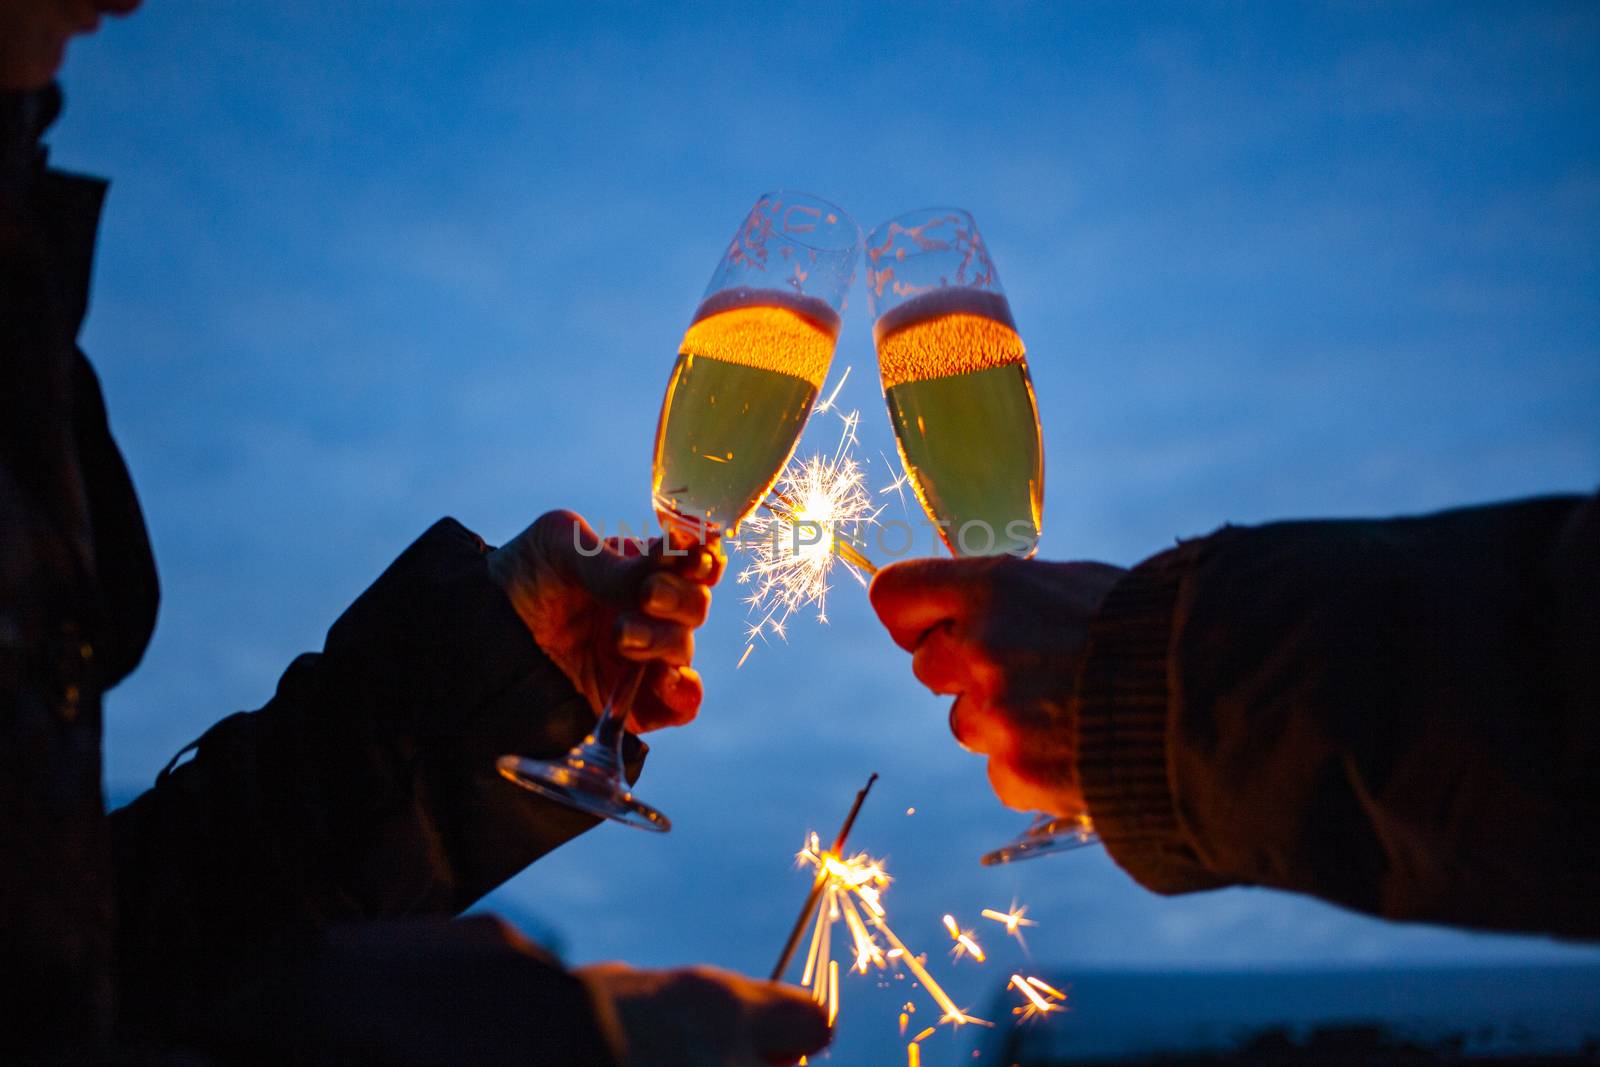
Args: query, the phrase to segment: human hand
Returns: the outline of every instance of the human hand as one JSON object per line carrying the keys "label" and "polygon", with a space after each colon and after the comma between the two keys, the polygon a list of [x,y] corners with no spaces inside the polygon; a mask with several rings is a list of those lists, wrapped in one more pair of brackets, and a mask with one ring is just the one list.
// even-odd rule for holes
{"label": "human hand", "polygon": [[647,665],[627,725],[635,733],[688,723],[696,716],[704,692],[700,678],[690,665],[694,649],[692,630],[705,621],[710,603],[710,587],[720,578],[725,560],[716,546],[691,545],[680,554],[664,552],[657,541],[645,553],[637,541],[610,539],[603,542],[580,516],[563,510],[547,513],[489,557],[489,573],[502,588],[538,644],[598,713],[633,660]]}
{"label": "human hand", "polygon": [[799,989],[778,983],[760,981],[706,966],[662,971],[636,970],[618,962],[583,967],[577,972],[611,998],[628,1043],[627,1067],[762,1067],[791,1064],[825,1046],[832,1037],[823,1010]]}
{"label": "human hand", "polygon": [[96,31],[102,14],[127,15],[138,7],[142,0],[0,0],[0,90],[33,90],[49,85],[63,61],[66,46],[71,37]]}
{"label": "human hand", "polygon": [[921,559],[885,566],[869,587],[873,607],[897,644],[913,654],[913,672],[932,692],[956,696],[949,718],[951,732],[965,749],[989,756],[988,776],[995,793],[1010,807],[1070,816],[1084,813],[1084,804],[1077,773],[1071,697],[1090,622],[1106,595],[1126,571],[1101,562],[1051,563],[1003,556],[978,559]]}

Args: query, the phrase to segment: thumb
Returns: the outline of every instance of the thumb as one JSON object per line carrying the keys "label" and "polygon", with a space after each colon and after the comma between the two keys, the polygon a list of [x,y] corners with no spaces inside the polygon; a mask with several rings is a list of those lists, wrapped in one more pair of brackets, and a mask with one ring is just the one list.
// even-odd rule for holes
{"label": "thumb", "polygon": [[822,1049],[831,1039],[831,1032],[824,1009],[798,988],[778,983],[751,983],[757,988],[747,993],[747,1017],[753,1050],[760,1057],[774,1063],[789,1063]]}
{"label": "thumb", "polygon": [[978,574],[985,569],[989,561],[929,558],[903,561],[884,566],[875,576],[869,588],[869,596],[874,610],[897,644],[907,651],[913,651],[927,632],[940,624],[961,619],[967,614]]}

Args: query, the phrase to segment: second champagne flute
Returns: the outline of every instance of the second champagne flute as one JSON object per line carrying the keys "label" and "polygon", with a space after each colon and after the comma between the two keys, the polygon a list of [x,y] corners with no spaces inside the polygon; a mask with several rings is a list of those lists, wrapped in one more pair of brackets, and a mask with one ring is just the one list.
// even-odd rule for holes
{"label": "second champagne flute", "polygon": [[[971,215],[959,208],[932,208],[904,214],[877,227],[867,239],[867,277],[881,381],[902,462],[917,497],[952,554],[963,557],[1002,554],[1032,556],[1039,538],[1043,496],[1043,449],[1037,407],[1024,348],[994,266]],[[987,865],[1090,844],[1095,840],[1086,814],[1063,817],[1041,816],[1019,839],[981,858]]]}
{"label": "second champagne flute", "polygon": [[[859,254],[859,230],[854,220],[834,205],[805,193],[775,192],[759,197],[723,256],[679,348],[664,398],[655,441],[651,499],[670,546],[705,544],[729,533],[764,499],[793,452],[828,371],[838,335],[840,316]],[[500,774],[522,787],[575,808],[644,829],[670,830],[666,815],[633,797],[622,772],[621,744],[629,711],[644,669],[628,670],[611,695],[592,733],[561,760],[538,760],[509,754],[496,761]]]}

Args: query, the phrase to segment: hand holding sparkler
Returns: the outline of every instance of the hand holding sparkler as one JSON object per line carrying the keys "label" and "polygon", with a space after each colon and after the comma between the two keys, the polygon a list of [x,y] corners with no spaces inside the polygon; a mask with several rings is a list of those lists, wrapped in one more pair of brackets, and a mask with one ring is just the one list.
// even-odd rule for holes
{"label": "hand holding sparkler", "polygon": [[765,1067],[772,1064],[790,1064],[825,1047],[832,1035],[823,1011],[804,992],[778,983],[762,982],[716,968],[698,967],[664,971],[637,970],[617,962],[581,968],[578,973],[614,1007],[627,1044],[628,1067]]}

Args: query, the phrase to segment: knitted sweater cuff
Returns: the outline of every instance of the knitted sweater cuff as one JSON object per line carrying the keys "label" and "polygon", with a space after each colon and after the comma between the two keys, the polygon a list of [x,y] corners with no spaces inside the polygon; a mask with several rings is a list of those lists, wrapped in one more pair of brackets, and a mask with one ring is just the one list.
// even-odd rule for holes
{"label": "knitted sweater cuff", "polygon": [[1168,667],[1177,600],[1193,554],[1182,546],[1145,562],[1125,576],[1105,599],[1093,622],[1076,692],[1079,771],[1088,811],[1112,858],[1144,886],[1161,893],[1176,893],[1223,884],[1200,865],[1176,812],[1167,751],[1171,715]]}

